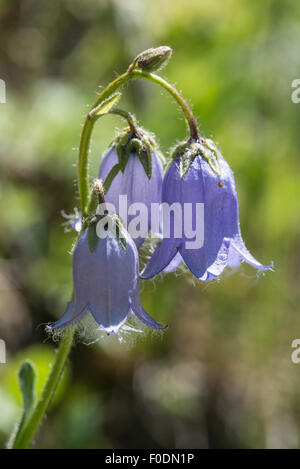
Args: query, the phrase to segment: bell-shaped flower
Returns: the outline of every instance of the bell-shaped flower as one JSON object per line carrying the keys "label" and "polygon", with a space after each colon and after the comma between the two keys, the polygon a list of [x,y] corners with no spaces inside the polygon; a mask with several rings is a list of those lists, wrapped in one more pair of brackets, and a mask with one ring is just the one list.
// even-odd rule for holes
{"label": "bell-shaped flower", "polygon": [[[179,204],[184,213],[189,204],[192,208],[190,214],[194,219],[189,221],[189,216],[182,215],[182,227],[181,220],[177,223],[182,229],[182,234],[176,237],[175,213],[171,213],[171,229],[168,236],[164,233],[163,240],[157,246],[151,258],[141,274],[141,278],[148,279],[153,277],[162,271],[173,271],[183,260],[192,273],[199,279],[205,281],[218,278],[226,267],[237,267],[244,261],[260,270],[271,270],[273,265],[264,266],[252,256],[245,246],[240,230],[238,200],[234,177],[229,166],[211,140],[198,142],[182,144],[175,150],[173,160],[167,170],[163,181],[162,196],[162,201],[170,206],[175,203]],[[196,231],[203,230],[203,243],[195,248],[191,244],[195,239],[186,236],[186,223],[190,222],[195,227],[196,210],[197,204],[203,204],[204,215],[201,226],[196,226]]]}
{"label": "bell-shaped flower", "polygon": [[119,137],[105,155],[101,163],[99,171],[99,177],[104,181],[113,177],[105,196],[106,203],[113,204],[117,213],[121,218],[137,246],[139,248],[147,236],[150,229],[155,232],[159,232],[159,217],[157,211],[151,211],[152,204],[160,204],[161,200],[163,166],[161,156],[156,148],[152,138],[147,135],[144,131],[140,130],[140,134],[139,138],[131,137],[127,131]]}
{"label": "bell-shaped flower", "polygon": [[129,234],[122,228],[122,236],[116,236],[107,226],[102,226],[100,236],[92,241],[95,232],[91,237],[89,230],[96,229],[94,225],[84,230],[75,248],[73,258],[73,269],[74,299],[68,303],[65,313],[53,326],[47,326],[49,330],[64,328],[83,319],[85,315],[91,313],[101,329],[108,333],[117,333],[129,316],[135,316],[145,324],[156,329],[163,329],[161,325],[148,315],[141,305],[139,297],[139,263],[137,249]]}

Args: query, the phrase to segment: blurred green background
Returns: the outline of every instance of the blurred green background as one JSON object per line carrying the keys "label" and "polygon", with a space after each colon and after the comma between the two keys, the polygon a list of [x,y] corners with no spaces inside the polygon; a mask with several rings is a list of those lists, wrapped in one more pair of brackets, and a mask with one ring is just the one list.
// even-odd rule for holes
{"label": "blurred green background", "polygon": [[[179,88],[191,104],[204,135],[215,139],[235,173],[239,195],[242,232],[249,250],[263,263],[275,262],[275,271],[258,278],[254,269],[245,265],[236,273],[208,285],[195,281],[188,275],[173,275],[142,285],[142,302],[151,315],[170,326],[164,334],[128,333],[119,341],[113,337],[106,337],[88,347],[89,337],[79,340],[74,348],[61,389],[35,441],[36,448],[296,448],[300,446],[300,366],[291,362],[291,341],[300,337],[299,284],[300,279],[299,158],[300,132],[300,106],[291,102],[291,82],[300,76],[300,6],[296,0],[71,0],[0,0],[0,78],[6,80],[7,103],[0,106],[0,336],[7,343],[7,365],[0,365],[0,444],[2,448],[21,413],[17,377],[18,366],[24,357],[34,360],[39,373],[39,388],[43,384],[54,356],[56,344],[45,334],[43,325],[61,316],[71,292],[71,247],[75,233],[64,233],[62,210],[71,213],[79,204],[76,182],[76,151],[85,114],[95,99],[97,89],[125,70],[135,55],[146,48],[167,44],[174,49],[173,57],[162,75]],[[171,98],[151,83],[135,81],[124,88],[120,106],[135,113],[140,124],[155,133],[165,156],[174,144],[186,136],[185,124]],[[92,146],[91,173],[96,176],[101,155],[123,124],[116,116],[108,116],[97,124]]]}

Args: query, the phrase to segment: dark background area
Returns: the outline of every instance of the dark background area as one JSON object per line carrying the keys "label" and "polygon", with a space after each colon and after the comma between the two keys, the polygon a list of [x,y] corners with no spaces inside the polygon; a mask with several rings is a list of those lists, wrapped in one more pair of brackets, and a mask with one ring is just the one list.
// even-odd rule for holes
{"label": "dark background area", "polygon": [[[17,376],[18,365],[25,358],[33,359],[39,374],[38,386],[40,390],[47,376],[56,345],[45,333],[43,325],[61,315],[71,294],[72,284],[70,249],[74,240],[74,232],[64,233],[62,210],[71,214],[79,204],[76,182],[76,160],[81,128],[84,118],[100,87],[125,70],[136,54],[150,47],[169,44],[174,50],[173,57],[162,75],[179,88],[191,104],[199,123],[202,135],[215,139],[234,172],[239,192],[241,228],[248,248],[264,265],[274,260],[275,271],[259,277],[254,269],[244,265],[235,273],[210,284],[199,283],[191,275],[178,273],[150,282],[141,282],[142,302],[149,313],[170,327],[161,334],[145,331],[124,333],[120,338],[104,336],[93,345],[89,331],[83,331],[75,346],[58,394],[36,439],[35,447],[47,448],[298,448],[300,443],[300,366],[291,362],[291,342],[300,336],[299,295],[300,263],[299,182],[300,106],[291,102],[291,82],[300,76],[300,9],[297,0],[164,0],[38,0],[0,0],[0,78],[6,81],[7,103],[0,105],[0,337],[7,343],[7,365],[0,365],[0,446],[4,445],[21,412]],[[170,148],[187,135],[184,121],[170,97],[153,84],[135,81],[124,88],[120,106],[134,113],[141,125],[155,134],[166,157]],[[96,176],[102,154],[123,124],[115,115],[102,119],[94,134],[91,156],[91,174]]]}

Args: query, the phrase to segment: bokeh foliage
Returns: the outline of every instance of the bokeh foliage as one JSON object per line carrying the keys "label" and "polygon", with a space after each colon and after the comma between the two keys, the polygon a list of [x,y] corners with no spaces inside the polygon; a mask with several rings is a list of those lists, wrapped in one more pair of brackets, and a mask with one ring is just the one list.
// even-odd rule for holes
{"label": "bokeh foliage", "polygon": [[[299,296],[300,262],[299,178],[300,106],[291,102],[291,82],[300,75],[300,9],[295,0],[142,0],[39,0],[0,0],[0,76],[7,84],[7,103],[0,106],[0,338],[7,340],[8,365],[0,365],[0,442],[3,446],[20,412],[17,385],[17,365],[21,357],[34,360],[41,379],[46,376],[55,344],[45,335],[42,325],[60,316],[71,293],[71,257],[69,253],[74,237],[73,233],[63,233],[61,210],[71,213],[79,204],[76,183],[76,155],[83,118],[96,96],[97,88],[125,69],[136,54],[146,48],[166,44],[174,49],[173,57],[163,74],[181,90],[192,106],[204,135],[215,139],[235,173],[239,194],[242,231],[249,250],[263,263],[275,262],[275,271],[259,278],[249,266],[243,266],[238,272],[206,286],[183,274],[142,284],[142,302],[151,315],[170,326],[162,335],[135,333],[125,335],[121,343],[109,336],[89,347],[80,342],[73,349],[70,371],[36,441],[36,447],[78,448],[189,447],[300,447],[300,367],[291,362],[291,341],[300,336]],[[166,156],[170,148],[186,135],[184,122],[170,98],[151,83],[133,82],[125,88],[119,105],[136,114],[141,125],[155,133]],[[123,124],[117,117],[109,116],[96,126],[91,153],[91,173],[96,176],[101,155]]]}

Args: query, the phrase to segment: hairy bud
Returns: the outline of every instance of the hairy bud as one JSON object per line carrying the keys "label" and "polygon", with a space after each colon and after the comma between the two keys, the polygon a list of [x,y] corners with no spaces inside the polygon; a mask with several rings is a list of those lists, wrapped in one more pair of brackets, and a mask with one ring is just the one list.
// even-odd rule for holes
{"label": "hairy bud", "polygon": [[167,46],[162,46],[157,48],[151,48],[145,51],[140,54],[135,58],[134,63],[135,67],[141,70],[149,73],[157,70],[161,68],[166,65],[172,53],[172,49]]}

